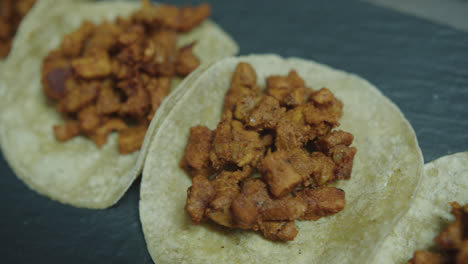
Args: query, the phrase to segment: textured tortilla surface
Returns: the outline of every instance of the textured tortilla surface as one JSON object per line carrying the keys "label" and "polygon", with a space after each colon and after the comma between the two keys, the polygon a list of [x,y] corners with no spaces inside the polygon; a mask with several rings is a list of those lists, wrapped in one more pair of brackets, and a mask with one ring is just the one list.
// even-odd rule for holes
{"label": "textured tortilla surface", "polygon": [[442,157],[434,161],[424,165],[424,174],[418,191],[407,212],[396,225],[384,242],[376,257],[375,263],[406,263],[412,257],[415,250],[429,250],[435,246],[433,239],[453,221],[454,217],[450,213],[452,207],[448,204],[455,201],[462,205],[468,203],[468,152],[464,152]]}
{"label": "textured tortilla surface", "polygon": [[[0,95],[2,102],[0,109],[0,141],[4,155],[17,176],[31,188],[55,200],[78,207],[95,208],[106,208],[117,202],[141,171],[151,133],[157,125],[151,124],[141,150],[128,155],[119,155],[117,145],[117,133],[110,135],[108,143],[100,149],[89,139],[80,136],[63,143],[56,140],[51,126],[64,122],[60,114],[48,102],[42,91],[40,70],[43,58],[53,49],[59,45],[64,35],[78,28],[85,19],[95,22],[114,19],[117,15],[126,16],[141,6],[138,2],[111,1],[90,2],[82,1],[40,0],[20,27],[11,52],[0,76]],[[192,31],[178,38],[178,47],[197,40],[194,50],[204,64],[237,53],[238,48],[234,41],[213,22],[206,21]],[[173,95],[186,92],[182,89],[174,89],[181,80],[175,80],[172,85]],[[158,110],[154,119],[158,119],[161,115]],[[175,100],[166,100],[173,105]]]}
{"label": "textured tortilla surface", "polygon": [[[313,62],[294,58],[284,59],[274,55],[253,55],[244,57],[225,59],[214,64],[189,84],[186,92],[160,124],[153,135],[144,168],[140,196],[140,217],[148,248],[154,262],[159,264],[168,263],[366,263],[372,258],[379,244],[390,231],[409,205],[422,173],[423,159],[413,129],[398,108],[372,85],[360,77]],[[293,68],[305,79],[307,85],[315,90],[327,86],[344,104],[344,114],[339,128],[354,134],[357,150],[351,180],[338,182],[336,186],[345,190],[347,203],[345,210],[333,216],[323,218],[317,221],[296,221],[299,232],[294,241],[285,243],[268,241],[254,231],[232,230],[209,223],[193,225],[184,210],[187,190],[192,181],[178,165],[187,141],[190,127],[201,124],[214,130],[219,121],[225,94],[229,87],[232,74],[237,64],[242,61],[250,63],[257,72],[259,85],[264,88],[266,77],[273,74],[286,74]]]}

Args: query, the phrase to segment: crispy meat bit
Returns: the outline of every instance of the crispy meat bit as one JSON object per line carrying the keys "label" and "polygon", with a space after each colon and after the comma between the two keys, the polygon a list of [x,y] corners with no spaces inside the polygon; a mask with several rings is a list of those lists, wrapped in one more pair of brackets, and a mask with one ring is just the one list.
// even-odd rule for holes
{"label": "crispy meat bit", "polygon": [[196,126],[190,128],[190,135],[186,146],[183,160],[185,160],[186,164],[195,170],[199,170],[210,166],[210,152],[212,147],[211,145],[213,137],[213,131],[206,127],[202,126]]}
{"label": "crispy meat bit", "polygon": [[302,176],[296,172],[291,164],[291,160],[286,151],[279,150],[273,153],[267,154],[263,161],[263,174],[266,182],[267,182],[270,192],[276,197],[280,197],[284,196],[289,193],[302,182]]}
{"label": "crispy meat bit", "polygon": [[330,149],[330,154],[332,159],[336,166],[335,170],[335,174],[338,179],[349,179],[351,175],[353,164],[354,157],[357,151],[355,147],[348,147],[344,145],[337,145]]}
{"label": "crispy meat bit", "polygon": [[304,200],[307,205],[307,209],[300,219],[305,220],[316,220],[322,217],[333,214],[337,213],[344,209],[346,203],[345,200],[345,193],[343,190],[333,187],[323,187],[316,189],[305,189],[301,191],[298,197],[300,197]]}
{"label": "crispy meat bit", "polygon": [[309,126],[287,120],[281,120],[278,124],[276,128],[276,135],[275,144],[278,149],[287,150],[291,150],[303,147],[307,142],[309,140],[314,137],[313,131]]}
{"label": "crispy meat bit", "polygon": [[216,129],[213,141],[213,148],[210,154],[211,160],[215,168],[221,168],[226,162],[231,162],[240,167],[248,165],[256,166],[262,155],[264,147],[258,133],[254,131],[250,131],[246,130],[241,122],[234,120],[234,122],[228,114],[226,119],[220,122],[220,123]]}
{"label": "crispy meat bit", "polygon": [[210,5],[206,4],[201,4],[200,6],[196,7],[185,7],[181,9],[180,20],[178,27],[178,31],[179,30],[183,32],[187,32],[194,28],[194,27],[198,25],[209,16],[211,12],[211,8]]}
{"label": "crispy meat bit", "polygon": [[147,84],[146,86],[146,90],[148,91],[150,99],[151,109],[150,113],[148,115],[148,120],[151,120],[157,110],[165,98],[169,94],[170,90],[170,87],[171,79],[167,77],[163,77],[156,79],[152,78]]}
{"label": "crispy meat bit", "polygon": [[127,115],[132,116],[138,119],[144,118],[147,112],[150,105],[147,91],[140,85],[133,88],[135,89],[134,93],[128,97],[127,101],[122,104],[119,113],[121,115]]}
{"label": "crispy meat bit", "polygon": [[274,97],[268,96],[264,96],[255,106],[250,113],[247,119],[247,125],[255,129],[255,130],[274,129],[278,121],[282,117],[285,112],[285,108],[280,107],[279,102]]}
{"label": "crispy meat bit", "polygon": [[66,141],[80,134],[80,126],[79,122],[75,121],[68,121],[66,124],[62,125],[57,125],[53,127],[54,133],[56,138],[60,141]]}
{"label": "crispy meat bit", "polygon": [[233,227],[233,222],[231,210],[230,210],[233,199],[240,193],[240,189],[238,183],[240,179],[236,174],[242,174],[242,171],[234,172],[230,172],[224,171],[216,177],[211,183],[215,190],[216,194],[213,199],[210,203],[209,209],[206,210],[206,214],[210,219],[219,224],[228,227]]}
{"label": "crispy meat bit", "polygon": [[77,116],[80,123],[80,129],[85,133],[90,133],[96,129],[100,124],[101,123],[101,119],[98,113],[96,106],[92,105],[85,108],[79,112]]}
{"label": "crispy meat bit", "polygon": [[195,176],[192,180],[192,186],[188,189],[187,194],[187,200],[186,204],[185,209],[190,216],[193,223],[198,225],[203,219],[205,210],[210,202],[215,196],[215,191],[211,184],[206,177],[202,176]]}
{"label": "crispy meat bit", "polygon": [[106,53],[100,53],[90,57],[86,57],[74,59],[71,64],[74,70],[79,76],[83,78],[88,79],[100,78],[108,76],[111,72],[111,65],[109,57]]}
{"label": "crispy meat bit", "polygon": [[99,114],[111,114],[115,113],[119,111],[121,105],[120,102],[120,95],[114,90],[112,86],[111,81],[107,82],[103,82],[98,96],[96,106],[97,106],[97,110]]}
{"label": "crispy meat bit", "polygon": [[120,154],[126,154],[131,153],[137,150],[139,150],[143,142],[145,134],[146,134],[147,126],[143,125],[132,127],[122,130],[119,135],[118,141],[118,145]]}
{"label": "crispy meat bit", "polygon": [[266,93],[272,96],[282,103],[282,105],[292,106],[296,106],[305,102],[310,93],[305,88],[305,84],[303,78],[299,77],[295,70],[291,70],[287,77],[281,76],[271,76],[267,78]]}
{"label": "crispy meat bit", "polygon": [[270,221],[266,222],[261,222],[259,227],[265,237],[273,241],[292,241],[297,236],[298,232],[293,221],[285,222]]}
{"label": "crispy meat bit", "polygon": [[297,149],[290,152],[289,157],[291,161],[291,164],[295,171],[302,176],[304,186],[314,185],[314,182],[310,180],[311,175],[315,172],[317,171],[317,166],[318,166],[317,162],[315,162],[308,152],[302,149]]}
{"label": "crispy meat bit", "polygon": [[78,56],[81,52],[85,41],[88,36],[94,31],[95,25],[88,21],[84,21],[81,26],[78,30],[69,34],[65,36],[61,44],[60,49],[63,54],[68,57],[74,57]]}
{"label": "crispy meat bit", "polygon": [[427,251],[415,251],[413,257],[408,263],[409,264],[440,264],[444,263],[443,258],[440,254],[434,253]]}
{"label": "crispy meat bit", "polygon": [[320,105],[332,104],[335,98],[334,97],[330,90],[326,89],[327,88],[323,88],[318,91],[312,94],[312,100],[316,103]]}
{"label": "crispy meat bit", "polygon": [[460,248],[463,241],[463,233],[462,224],[460,220],[455,220],[457,221],[452,222],[448,227],[437,236],[434,240],[439,247],[447,250]]}
{"label": "crispy meat bit", "polygon": [[242,193],[235,198],[232,203],[232,209],[234,221],[237,227],[244,229],[250,229],[254,227],[257,223],[259,211],[264,205],[266,200],[270,199],[268,193],[265,183],[260,180],[256,179],[247,179],[244,183],[242,189]]}
{"label": "crispy meat bit", "polygon": [[91,135],[92,140],[95,142],[98,147],[100,147],[107,143],[107,139],[109,134],[113,131],[120,131],[124,130],[128,128],[127,124],[121,119],[117,118],[113,118],[106,121],[99,127],[95,130],[93,135]]}
{"label": "crispy meat bit", "polygon": [[236,119],[240,120],[244,120],[247,116],[250,111],[254,107],[260,93],[259,87],[257,86],[256,81],[257,80],[256,73],[250,65],[246,63],[239,63],[234,72],[231,82],[231,86],[227,93],[224,103],[224,108],[223,112],[231,111]]}
{"label": "crispy meat bit", "polygon": [[262,219],[268,221],[292,221],[301,217],[305,213],[308,206],[306,202],[300,197],[295,197],[289,196],[291,197],[286,197],[279,199],[272,199],[267,201],[262,211]]}
{"label": "crispy meat bit", "polygon": [[[65,112],[73,113],[77,112],[92,103],[95,98],[97,97],[98,93],[99,85],[97,82],[93,82],[77,84],[71,81],[67,82],[67,92],[64,98],[59,101],[58,108]],[[75,87],[73,88],[68,88],[69,87]]]}
{"label": "crispy meat bit", "polygon": [[341,130],[337,130],[330,133],[326,135],[319,137],[315,143],[317,148],[321,151],[325,153],[330,153],[330,149],[338,145],[342,145],[349,146],[352,144],[354,137],[352,134]]}
{"label": "crispy meat bit", "polygon": [[176,60],[176,71],[177,75],[182,76],[186,76],[197,68],[200,64],[200,60],[194,54],[192,50],[194,45],[195,44],[189,44],[179,49]]}
{"label": "crispy meat bit", "polygon": [[334,180],[335,180],[335,163],[328,157],[327,156],[320,152],[314,152],[311,154],[312,162],[315,164],[312,166],[314,169],[312,173],[312,174],[315,181],[317,185],[323,185]]}

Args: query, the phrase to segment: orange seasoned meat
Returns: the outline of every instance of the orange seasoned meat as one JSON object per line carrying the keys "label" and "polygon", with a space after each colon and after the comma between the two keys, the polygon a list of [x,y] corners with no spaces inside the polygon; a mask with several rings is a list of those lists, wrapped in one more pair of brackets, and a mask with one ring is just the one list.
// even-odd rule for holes
{"label": "orange seasoned meat", "polygon": [[8,56],[10,51],[13,39],[20,24],[22,20],[33,6],[37,0],[1,0],[0,3],[0,59]]}
{"label": "orange seasoned meat", "polygon": [[456,219],[448,225],[439,235],[434,238],[434,241],[438,247],[437,252],[418,250],[414,252],[413,257],[407,264],[424,264],[428,263],[441,264],[464,264],[468,263],[468,204],[462,206],[456,202],[449,203],[452,207],[451,213]]}
{"label": "orange seasoned meat", "polygon": [[192,180],[192,186],[188,189],[187,193],[188,199],[187,197],[187,202],[185,208],[188,213],[191,217],[193,224],[199,224],[203,218],[205,210],[210,202],[213,198],[215,194],[215,191],[208,179],[203,176],[195,176]]}
{"label": "orange seasoned meat", "polygon": [[333,214],[337,213],[345,208],[345,193],[343,190],[333,187],[323,187],[316,189],[305,189],[299,193],[299,197],[301,197],[307,205],[305,212],[299,219],[306,220],[316,220],[322,217]]}
{"label": "orange seasoned meat", "polygon": [[[119,137],[119,150],[121,154],[131,153],[139,149],[143,140],[145,131],[156,112],[169,93],[172,79],[177,76],[184,77],[197,68],[201,62],[191,49],[197,46],[196,42],[180,48],[176,46],[179,33],[191,30],[211,14],[209,5],[203,4],[197,7],[179,7],[167,5],[154,6],[148,1],[143,1],[142,8],[125,18],[120,16],[113,22],[105,21],[99,24],[86,21],[76,30],[66,35],[58,48],[50,52],[43,61],[41,72],[44,93],[55,105],[58,112],[63,113],[68,121],[79,121],[79,132],[75,132],[70,125],[57,126],[54,130],[58,140],[64,141],[78,135],[89,137],[101,148],[107,141],[107,135],[113,130],[124,134]],[[0,16],[0,39],[2,32],[2,21]],[[110,123],[105,123],[109,120],[114,120]]]}
{"label": "orange seasoned meat", "polygon": [[190,128],[190,134],[188,143],[186,146],[182,164],[187,166],[187,169],[193,169],[196,173],[196,171],[201,170],[210,166],[210,153],[212,146],[213,132],[206,127],[202,126],[198,126]]}
{"label": "orange seasoned meat", "polygon": [[[298,233],[294,220],[314,220],[343,211],[346,203],[344,190],[326,186],[339,179],[350,179],[356,148],[352,147],[353,135],[344,131],[334,130],[342,113],[343,104],[326,88],[316,91],[306,87],[304,80],[293,70],[286,76],[267,76],[266,92],[261,94],[257,81],[257,76],[252,66],[246,63],[239,63],[232,76],[230,86],[225,97],[221,120],[214,131],[202,126],[195,126],[190,129],[190,134],[180,166],[192,177],[192,185],[187,196],[186,211],[195,223],[202,221],[210,221],[226,227],[258,231],[266,238],[275,241],[292,241]],[[205,196],[195,195],[194,191],[201,193],[200,188],[206,188]]]}
{"label": "orange seasoned meat", "polygon": [[68,122],[62,125],[57,125],[53,127],[54,133],[56,138],[60,141],[66,141],[80,134],[80,125],[78,121],[68,121]]}
{"label": "orange seasoned meat", "polygon": [[297,173],[293,166],[291,164],[291,160],[286,151],[279,150],[273,153],[267,154],[263,160],[262,172],[264,179],[268,186],[270,192],[276,197],[282,197],[289,193],[299,185],[303,180],[301,175]]}

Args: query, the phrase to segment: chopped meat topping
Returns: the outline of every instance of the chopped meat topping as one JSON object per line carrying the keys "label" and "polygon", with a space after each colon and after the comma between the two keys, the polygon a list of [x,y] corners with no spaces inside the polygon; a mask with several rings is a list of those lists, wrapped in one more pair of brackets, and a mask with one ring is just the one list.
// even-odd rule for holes
{"label": "chopped meat topping", "polygon": [[23,18],[35,4],[36,0],[1,0],[0,3],[0,59],[8,56],[11,48],[13,39],[18,28]]}
{"label": "chopped meat topping", "polygon": [[[112,130],[122,133],[118,140],[120,154],[126,154],[139,150],[149,123],[170,91],[171,80],[176,76],[185,76],[197,68],[201,61],[193,52],[196,42],[180,48],[176,47],[178,33],[189,31],[198,25],[210,15],[210,6],[206,4],[195,7],[188,6],[181,8],[168,5],[153,6],[149,1],[143,0],[143,7],[126,18],[118,17],[115,22],[103,22],[97,25],[86,20],[77,30],[66,35],[58,48],[50,52],[43,62],[41,71],[43,88],[46,97],[54,102],[57,110],[69,119],[65,125],[53,127],[57,140],[66,141],[77,135],[89,137],[100,147],[107,142],[107,136]],[[3,21],[0,13],[0,36],[2,40]],[[12,4],[12,0],[5,0],[0,4],[1,8],[4,2]],[[73,121],[79,122],[78,130],[76,125]],[[109,119],[113,122],[106,123]],[[17,2],[29,2],[25,0]]]}
{"label": "chopped meat topping", "polygon": [[[286,76],[271,76],[267,78],[266,91],[262,96],[257,82],[257,76],[253,68],[248,63],[239,63],[233,74],[225,100],[221,119],[214,132],[203,126],[192,127],[180,166],[192,177],[192,185],[189,189],[186,206],[187,212],[195,224],[209,220],[220,225],[230,228],[250,229],[261,232],[268,240],[292,241],[298,233],[294,220],[314,220],[343,211],[346,203],[344,190],[326,186],[337,179],[350,179],[356,148],[352,147],[353,135],[341,130],[333,131],[341,117],[343,104],[326,88],[316,91],[306,87],[303,79],[293,70]],[[205,188],[203,195],[200,188]]]}
{"label": "chopped meat topping", "polygon": [[421,250],[415,251],[411,260],[409,260],[408,264],[446,264],[464,264],[468,263],[468,204],[462,206],[456,202],[451,203],[452,209],[451,214],[455,216],[455,220],[446,227],[438,236],[434,238],[434,241],[439,248],[438,252],[425,251]]}

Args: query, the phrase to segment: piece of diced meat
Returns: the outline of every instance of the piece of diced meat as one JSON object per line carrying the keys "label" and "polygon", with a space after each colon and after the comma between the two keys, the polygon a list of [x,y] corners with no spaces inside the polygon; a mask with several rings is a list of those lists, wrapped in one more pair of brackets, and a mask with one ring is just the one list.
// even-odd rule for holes
{"label": "piece of diced meat", "polygon": [[123,116],[128,115],[140,119],[144,117],[147,111],[150,106],[149,98],[148,97],[148,92],[144,88],[139,85],[135,86],[135,90],[121,106],[119,112],[119,114]]}
{"label": "piece of diced meat", "polygon": [[115,91],[114,90],[112,86],[111,81],[104,83],[101,84],[101,88],[99,92],[96,105],[98,113],[103,114],[110,114],[118,112],[120,108],[120,95]]}
{"label": "piece of diced meat", "polygon": [[184,158],[189,166],[193,168],[199,170],[208,167],[210,164],[210,157],[211,145],[213,137],[213,131],[206,127],[202,126],[196,126],[190,128],[190,135],[185,150]]}
{"label": "piece of diced meat", "polygon": [[132,127],[121,131],[118,138],[118,143],[119,153],[122,154],[126,154],[131,153],[140,149],[144,139],[146,133],[147,127],[143,125],[139,125],[141,126]]}
{"label": "piece of diced meat", "polygon": [[259,227],[265,237],[273,241],[292,241],[297,236],[298,232],[293,221],[286,222],[276,221],[266,221],[261,223]]}
{"label": "piece of diced meat", "polygon": [[303,216],[299,219],[304,220],[316,220],[322,217],[334,214],[344,209],[346,203],[345,198],[345,193],[343,190],[333,187],[324,187],[316,189],[305,189],[298,194],[298,197],[301,197],[307,203],[307,208]]}
{"label": "piece of diced meat", "polygon": [[267,200],[261,214],[262,220],[269,221],[292,221],[301,217],[305,212],[308,206],[306,202],[300,197],[294,197],[286,197],[279,199],[275,199]]}
{"label": "piece of diced meat", "polygon": [[443,231],[436,237],[435,236],[434,241],[440,248],[449,250],[453,249],[457,249],[461,247],[463,240],[463,226],[461,220],[458,219],[453,222]]}
{"label": "piece of diced meat", "polygon": [[409,264],[440,264],[444,263],[443,258],[440,254],[427,251],[415,251],[413,257],[408,263]]}
{"label": "piece of diced meat", "polygon": [[60,141],[66,141],[80,134],[80,126],[78,121],[68,121],[68,122],[62,125],[55,125],[53,128],[56,139]]}
{"label": "piece of diced meat", "polygon": [[330,104],[332,103],[335,98],[334,97],[331,91],[326,88],[323,88],[318,91],[313,93],[312,96],[312,100],[316,103],[321,105]]}
{"label": "piece of diced meat", "polygon": [[91,139],[95,142],[98,147],[100,147],[107,143],[107,139],[109,134],[113,131],[120,131],[124,130],[128,128],[127,124],[121,119],[117,118],[111,118],[103,123],[102,125],[95,130],[94,134],[90,135]]}
{"label": "piece of diced meat", "polygon": [[342,145],[349,146],[352,144],[354,137],[352,134],[341,130],[337,130],[329,133],[326,135],[319,137],[315,143],[316,147],[321,151],[325,153],[329,153],[331,148],[332,148],[338,145]]}
{"label": "piece of diced meat", "polygon": [[335,164],[332,159],[320,152],[314,152],[312,153],[311,154],[312,162],[314,163],[313,167],[314,169],[312,173],[312,175],[314,179],[316,184],[321,185],[323,185],[334,180],[335,180],[335,168],[336,168]]}
{"label": "piece of diced meat", "polygon": [[311,185],[313,182],[310,178],[312,174],[316,171],[317,171],[317,162],[314,162],[314,161],[308,152],[302,149],[297,149],[295,150],[294,150],[289,153],[289,157],[291,161],[291,164],[295,171],[299,174],[300,174],[303,180],[303,185],[307,186]]}
{"label": "piece of diced meat", "polygon": [[286,111],[285,108],[280,107],[279,102],[274,97],[268,96],[264,96],[255,106],[250,112],[247,118],[247,125],[257,130],[274,129],[277,123],[281,118]]}
{"label": "piece of diced meat", "polygon": [[249,229],[253,228],[256,224],[258,219],[259,210],[263,207],[265,203],[269,199],[268,191],[265,183],[258,179],[247,179],[244,183],[242,187],[241,194],[235,197],[232,203],[232,207],[233,219],[236,226],[243,229]]}
{"label": "piece of diced meat", "polygon": [[149,94],[150,98],[151,110],[149,114],[148,115],[148,119],[151,120],[154,115],[159,107],[162,103],[165,98],[169,94],[170,90],[171,78],[167,77],[161,77],[156,79],[154,78],[150,79],[150,80],[146,85],[146,87],[145,87]]}
{"label": "piece of diced meat", "polygon": [[85,133],[90,133],[94,131],[100,124],[101,122],[101,118],[98,113],[97,110],[96,106],[92,105],[91,105],[78,112],[77,117],[80,123],[80,129]]}
{"label": "piece of diced meat", "polygon": [[349,179],[351,175],[353,164],[354,157],[357,151],[355,147],[348,147],[344,145],[338,145],[331,148],[329,152],[332,159],[336,166],[335,169],[335,176],[339,179]]}
{"label": "piece of diced meat", "polygon": [[182,76],[186,76],[196,69],[200,64],[200,61],[196,55],[192,51],[194,43],[193,43],[191,44],[190,44],[180,48],[177,55],[176,60],[176,71],[177,75]]}
{"label": "piece of diced meat", "polygon": [[272,153],[267,154],[263,160],[262,169],[262,175],[268,185],[270,192],[276,197],[281,197],[286,195],[296,188],[302,181],[301,175],[296,172],[291,164],[291,161],[288,155],[288,152],[279,150]]}
{"label": "piece of diced meat", "polygon": [[57,108],[62,112],[74,113],[77,112],[90,104],[94,101],[98,94],[99,88],[99,83],[95,82],[85,82],[78,84],[72,81],[66,83],[67,86],[70,85],[70,88],[66,88],[67,92],[64,98],[59,101]]}
{"label": "piece of diced meat", "polygon": [[248,165],[255,167],[259,161],[263,154],[264,148],[263,144],[258,133],[253,131],[246,130],[241,122],[231,119],[227,117],[219,123],[215,131],[213,142],[213,148],[210,154],[210,156],[212,163],[215,168],[220,168],[227,163],[233,163],[240,167]]}
{"label": "piece of diced meat", "polygon": [[100,78],[108,76],[111,72],[111,63],[108,54],[103,52],[90,57],[85,57],[79,58],[72,60],[71,64],[73,68],[77,75],[83,78],[87,79],[91,79]]}
{"label": "piece of diced meat", "polygon": [[204,217],[204,213],[209,203],[213,198],[215,194],[215,191],[211,184],[206,177],[202,176],[195,176],[192,180],[192,186],[188,189],[187,194],[187,201],[185,207],[185,209],[190,216],[193,223],[198,224],[202,221]]}

